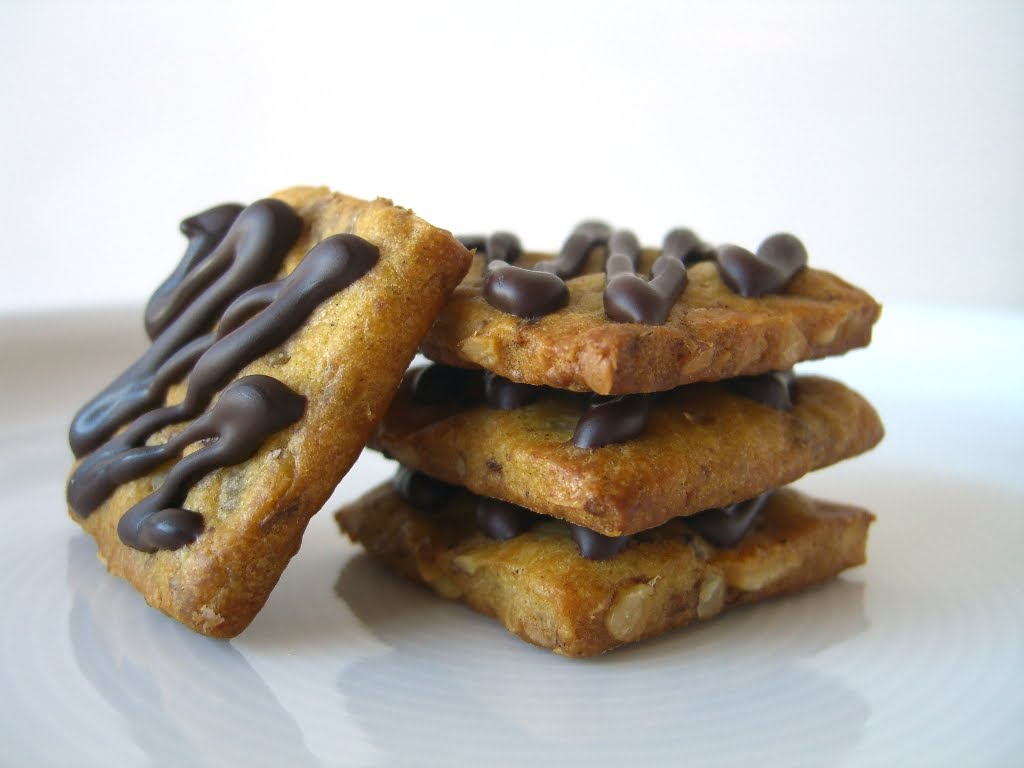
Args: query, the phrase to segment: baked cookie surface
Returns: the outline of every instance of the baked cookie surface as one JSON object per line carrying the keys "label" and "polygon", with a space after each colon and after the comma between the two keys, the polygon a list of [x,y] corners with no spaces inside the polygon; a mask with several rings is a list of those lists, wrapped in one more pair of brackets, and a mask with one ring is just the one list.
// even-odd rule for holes
{"label": "baked cookie surface", "polygon": [[566,656],[592,657],[624,644],[648,638],[696,620],[710,619],[728,607],[798,591],[831,578],[847,568],[864,563],[868,527],[874,517],[862,509],[814,500],[792,489],[774,491],[752,528],[735,548],[718,549],[690,530],[682,520],[674,520],[638,537],[613,558],[598,561],[581,558],[564,522],[546,520],[514,538],[498,542],[479,532],[472,516],[473,499],[466,494],[456,496],[437,512],[420,511],[406,502],[390,484],[384,484],[335,513],[342,530],[394,570],[428,586],[444,598],[461,600],[479,612],[492,616],[524,640]]}
{"label": "baked cookie surface", "polygon": [[[520,317],[493,307],[482,294],[486,259],[477,253],[470,271],[420,347],[429,358],[450,365],[485,368],[513,381],[604,394],[662,391],[696,381],[710,381],[787,369],[800,361],[839,354],[868,344],[881,307],[870,295],[826,271],[803,268],[782,291],[753,298],[741,296],[726,287],[714,262],[700,262],[688,267],[688,283],[662,324],[615,322],[606,317],[603,295],[606,283],[601,249],[597,249],[576,277],[565,279],[569,297],[563,309],[534,318]],[[524,267],[554,258],[553,254],[523,253],[515,262]],[[649,270],[659,252],[645,249],[638,258],[639,271]]]}
{"label": "baked cookie surface", "polygon": [[[209,211],[182,224],[191,244],[182,266],[154,298],[146,319],[154,343],[145,357],[78,413],[72,429],[72,444],[78,458],[68,489],[72,516],[97,542],[100,557],[111,572],[130,581],[152,605],[201,633],[229,638],[244,629],[260,609],[299,545],[307,523],[355,460],[389,402],[424,333],[468,267],[471,255],[456,239],[386,200],[364,201],[315,187],[281,191],[270,200],[228,212],[214,227]],[[244,260],[268,247],[283,251],[269,273],[251,272],[239,288],[230,276],[246,269]],[[281,221],[266,225],[268,209]],[[127,386],[133,376],[146,386]]]}
{"label": "baked cookie surface", "polygon": [[621,442],[594,448],[578,448],[572,440],[588,401],[579,394],[544,391],[534,402],[506,411],[487,405],[419,404],[413,396],[417,372],[410,373],[369,445],[404,464],[445,482],[581,525],[607,536],[617,536],[651,528],[671,518],[736,503],[792,481],[810,471],[866,451],[880,440],[884,430],[876,412],[861,396],[837,382],[817,377],[796,377],[790,387],[793,407],[785,412],[730,391],[727,384],[693,384],[649,398],[649,411],[640,433]]}

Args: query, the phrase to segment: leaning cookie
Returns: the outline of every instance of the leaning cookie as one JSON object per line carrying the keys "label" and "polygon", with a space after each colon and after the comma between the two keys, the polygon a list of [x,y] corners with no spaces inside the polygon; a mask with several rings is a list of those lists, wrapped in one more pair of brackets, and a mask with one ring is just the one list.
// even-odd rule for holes
{"label": "leaning cookie", "polygon": [[660,391],[696,381],[710,381],[787,369],[799,361],[835,355],[867,344],[881,308],[870,295],[827,272],[807,267],[804,247],[792,234],[768,237],[755,254],[731,245],[709,248],[688,230],[672,230],[659,250],[641,248],[629,231],[614,231],[600,222],[586,222],[575,229],[558,255],[523,252],[514,236],[500,233],[488,238],[463,238],[477,252],[469,273],[422,344],[422,351],[433,360],[454,366],[481,367],[518,382],[606,394]]}
{"label": "leaning cookie", "polygon": [[205,635],[231,637],[246,627],[262,606],[299,544],[307,523],[352,464],[386,408],[419,341],[470,264],[470,254],[452,236],[385,200],[367,202],[318,188],[294,188],[246,207],[228,205],[210,209],[181,223],[190,245],[180,265],[149,302],[145,323],[153,343],[138,361],[77,413],[69,437],[77,460],[67,487],[71,516],[97,539],[99,555],[111,572],[132,582],[150,604]]}
{"label": "leaning cookie", "polygon": [[425,584],[445,598],[461,600],[479,612],[489,615],[526,641],[566,656],[588,657],[718,614],[726,608],[806,589],[865,561],[867,530],[874,516],[862,509],[813,500],[790,488],[771,493],[753,526],[735,547],[718,547],[677,519],[634,539],[614,556],[596,560],[582,557],[565,524],[548,518],[512,537],[499,541],[480,532],[473,515],[474,498],[458,490],[437,509],[416,508],[386,483],[335,513],[341,528],[394,570]]}
{"label": "leaning cookie", "polygon": [[616,537],[656,526],[673,517],[732,504],[792,481],[813,470],[862,453],[877,444],[885,431],[876,412],[863,397],[836,381],[818,377],[778,374],[683,386],[669,392],[608,399],[515,384],[481,372],[437,366],[411,370],[369,445],[407,466],[485,496],[494,497]]}

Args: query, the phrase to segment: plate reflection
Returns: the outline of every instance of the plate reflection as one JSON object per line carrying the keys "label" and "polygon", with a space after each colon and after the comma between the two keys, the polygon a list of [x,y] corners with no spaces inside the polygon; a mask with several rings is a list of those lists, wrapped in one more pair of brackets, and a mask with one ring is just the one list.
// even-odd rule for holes
{"label": "plate reflection", "polygon": [[401,580],[362,553],[345,563],[335,589],[366,628],[394,651],[365,658],[344,669],[338,682],[351,711],[374,742],[397,765],[439,761],[522,764],[531,759],[593,765],[622,764],[642,756],[644,764],[734,765],[749,762],[771,765],[832,764],[841,762],[862,739],[870,710],[865,699],[842,681],[816,668],[814,656],[866,629],[862,584],[841,580],[804,595],[732,612],[706,625],[699,625],[591,660],[565,659],[526,644],[463,606],[436,598],[420,586]]}
{"label": "plate reflection", "polygon": [[199,636],[148,606],[129,585],[106,574],[98,561],[93,540],[76,535],[69,540],[67,580],[73,594],[69,620],[70,639],[75,659],[84,676],[124,719],[129,737],[158,765],[209,765],[282,764],[304,766],[321,764],[307,749],[299,727],[258,674],[230,643]]}

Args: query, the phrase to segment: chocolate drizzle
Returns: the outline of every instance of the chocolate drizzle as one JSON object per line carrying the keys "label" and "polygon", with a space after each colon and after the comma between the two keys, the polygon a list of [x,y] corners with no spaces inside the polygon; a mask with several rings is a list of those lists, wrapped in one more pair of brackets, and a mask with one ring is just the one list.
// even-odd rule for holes
{"label": "chocolate drizzle", "polygon": [[686,265],[708,258],[708,250],[690,229],[675,229],[665,237],[662,255],[653,263],[649,282],[635,273],[641,249],[635,235],[627,231],[614,231],[606,223],[599,221],[584,221],[575,228],[556,258],[536,262],[531,270],[510,266],[522,253],[519,240],[509,233],[498,233],[490,237],[462,237],[463,244],[481,251],[487,260],[482,291],[485,300],[497,309],[522,317],[531,319],[555,312],[567,305],[569,296],[565,280],[580,275],[592,251],[606,247],[606,284],[603,298],[606,315],[614,321],[662,325],[687,283]]}
{"label": "chocolate drizzle", "polygon": [[521,242],[511,233],[497,233],[489,237],[473,236],[461,238],[463,244],[484,254],[486,263],[482,293],[486,301],[499,310],[532,320],[559,310],[568,304],[569,292],[564,280],[580,275],[592,251],[606,246],[606,282],[603,299],[606,316],[613,321],[657,325],[665,323],[672,308],[688,283],[687,268],[702,261],[715,260],[722,280],[729,289],[745,297],[755,297],[781,291],[807,263],[807,253],[801,241],[791,234],[775,234],[764,240],[755,254],[739,246],[725,245],[712,249],[700,240],[692,230],[681,228],[671,230],[664,239],[661,253],[652,266],[649,281],[636,274],[641,249],[635,236],[627,231],[614,231],[603,221],[585,221],[578,225],[566,241],[556,258],[536,262],[531,269],[510,267],[522,254]]}
{"label": "chocolate drizzle", "polygon": [[648,282],[635,273],[641,249],[638,241],[633,233],[623,230],[615,233],[609,242],[606,266],[606,283],[603,295],[603,301],[606,315],[613,321],[661,325],[666,321],[670,311],[687,285],[688,275],[682,258],[688,251],[680,253],[681,248],[686,244],[682,236],[675,233],[687,230],[678,230],[670,235],[672,248],[664,247],[662,253],[651,267],[651,278]]}
{"label": "chocolate drizzle", "polygon": [[650,396],[641,394],[608,398],[594,396],[578,422],[571,441],[577,448],[598,448],[606,445],[625,442],[641,434],[646,427],[650,405]]}
{"label": "chocolate drizzle", "polygon": [[497,233],[489,238],[465,237],[461,242],[483,248],[487,266],[482,290],[485,300],[499,310],[522,317],[531,319],[555,312],[567,305],[570,294],[564,280],[579,273],[592,250],[607,243],[612,231],[606,223],[594,221],[580,223],[568,238],[556,259],[537,262],[531,270],[517,267],[512,264],[521,254],[522,250],[518,238],[508,233]]}
{"label": "chocolate drizzle", "polygon": [[[185,254],[175,270],[156,290],[147,304],[144,314],[144,323],[147,334],[152,341],[170,324],[191,298],[178,288],[188,273],[205,260],[223,239],[232,225],[245,208],[239,204],[222,204],[183,220],[180,225],[181,232],[188,238],[189,243]],[[193,284],[194,288],[202,287]]]}
{"label": "chocolate drizzle", "polygon": [[565,283],[559,276],[547,272],[525,269],[499,261],[489,262],[483,285],[483,295],[486,301],[499,310],[525,318],[531,319],[555,312],[567,305],[569,297],[568,289]]}
{"label": "chocolate drizzle", "polygon": [[180,454],[187,445],[203,440],[214,441],[176,462],[159,488],[127,511],[119,520],[117,531],[124,544],[145,552],[177,548],[193,542],[203,530],[203,517],[197,513],[180,508],[189,490],[203,477],[214,469],[235,465],[252,457],[269,436],[299,420],[304,412],[306,400],[279,381],[267,376],[255,375],[241,378],[225,389],[214,407],[164,444],[134,448],[110,456],[105,468],[113,477],[138,476],[139,471],[148,472],[163,462]]}
{"label": "chocolate drizzle", "polygon": [[515,537],[527,531],[540,516],[525,508],[498,499],[482,497],[477,502],[475,509],[475,519],[480,530],[488,537],[499,540],[507,540]]}
{"label": "chocolate drizzle", "polygon": [[[391,482],[393,488],[407,503],[419,510],[432,514],[441,511],[456,494],[463,494],[473,501],[474,519],[479,530],[489,538],[505,541],[525,533],[545,517],[524,507],[499,499],[476,495],[465,489],[450,485],[407,467],[401,465]],[[769,491],[756,497],[722,508],[711,509],[678,519],[684,521],[690,529],[715,546],[722,548],[732,548],[741,541],[763,509],[773,491]],[[622,552],[633,539],[634,535],[607,536],[586,527],[566,522],[569,533],[582,557],[592,560],[607,560]]]}
{"label": "chocolate drizzle", "polygon": [[[129,420],[162,403],[175,372],[188,368],[188,362],[202,354],[198,346],[190,346],[184,360],[176,355],[209,328],[230,302],[243,291],[270,278],[279,268],[284,256],[297,238],[301,227],[301,219],[284,202],[268,199],[251,204],[239,214],[221,242],[202,259],[201,255],[208,243],[205,236],[195,235],[185,257],[192,265],[177,281],[172,280],[150,314],[148,325],[155,329],[163,328],[151,346],[135,363],[76,414],[70,430],[69,441],[76,458],[94,450]],[[207,221],[206,213],[185,222]],[[187,225],[189,232],[198,232],[198,225]],[[171,372],[161,369],[172,359]]]}
{"label": "chocolate drizzle", "polygon": [[392,485],[402,498],[412,506],[422,511],[431,513],[439,511],[448,501],[456,491],[455,487],[405,466],[401,466],[392,479]]}
{"label": "chocolate drizzle", "polygon": [[662,256],[670,256],[683,262],[687,268],[701,262],[715,259],[715,251],[698,237],[692,230],[685,228],[677,228],[670,231],[663,240]]}
{"label": "chocolate drizzle", "polygon": [[[546,387],[510,381],[491,372],[458,368],[434,363],[408,372],[408,387],[413,400],[420,405],[462,404],[469,407],[484,402],[490,407],[500,410],[514,410],[530,404],[547,391]],[[641,434],[646,427],[651,401],[651,394],[638,394],[611,397],[591,395],[570,441],[579,448],[595,448],[611,444],[625,442]]]}
{"label": "chocolate drizzle", "polygon": [[719,273],[724,283],[733,291],[744,297],[757,297],[782,290],[807,263],[807,252],[800,240],[791,234],[782,233],[770,236],[762,242],[755,254],[739,246],[731,245],[720,246],[716,252]]}
{"label": "chocolate drizzle", "polygon": [[511,381],[488,371],[484,376],[484,385],[485,399],[489,406],[501,410],[514,410],[529,404],[537,399],[544,390],[544,387]]}
{"label": "chocolate drizzle", "polygon": [[731,392],[753,400],[776,410],[787,412],[792,409],[792,400],[791,389],[794,378],[792,371],[779,371],[755,376],[739,377],[723,381],[723,386]]}
{"label": "chocolate drizzle", "polygon": [[534,265],[534,269],[554,274],[563,279],[577,276],[582,270],[587,258],[594,249],[607,245],[613,233],[611,227],[602,221],[589,220],[580,223],[565,242],[558,256],[552,260],[540,261]]}
{"label": "chocolate drizzle", "polygon": [[[77,456],[90,451],[73,473],[67,488],[68,502],[82,518],[94,512],[121,484],[142,477],[195,441],[217,438],[216,446],[203,448],[178,461],[161,487],[123,516],[117,528],[124,544],[146,551],[180,547],[194,540],[202,528],[202,515],[178,508],[194,483],[211,469],[239,463],[253,456],[267,437],[301,418],[305,400],[274,378],[249,375],[226,388],[212,411],[200,417],[215,396],[244,366],[282,343],[303,324],[318,305],[368,272],[379,259],[377,247],[353,235],[335,235],[316,244],[289,275],[277,282],[258,284],[274,274],[301,228],[301,220],[284,202],[266,199],[243,210],[220,243],[203,259],[191,245],[184,262],[166,283],[148,324],[159,333],[145,354],[77,415],[69,436]],[[162,428],[192,419],[196,420],[162,446],[146,446],[147,440]],[[185,398],[177,404],[161,407],[170,386],[187,374]],[[231,214],[229,208],[212,216],[214,225],[186,224],[185,232],[208,232]],[[204,333],[220,315],[215,330]]]}
{"label": "chocolate drizzle", "polygon": [[611,559],[625,549],[632,537],[627,535],[613,537],[604,535],[585,527],[569,523],[570,534],[577,546],[581,555],[586,559],[595,560],[604,560]]}
{"label": "chocolate drizzle", "polygon": [[736,546],[746,534],[771,495],[771,490],[751,499],[721,508],[706,510],[684,518],[688,526],[714,546],[728,548]]}

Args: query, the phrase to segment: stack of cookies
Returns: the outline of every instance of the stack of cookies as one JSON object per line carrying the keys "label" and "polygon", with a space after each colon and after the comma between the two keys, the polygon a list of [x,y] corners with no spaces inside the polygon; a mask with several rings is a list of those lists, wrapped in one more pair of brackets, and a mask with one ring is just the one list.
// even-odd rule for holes
{"label": "stack of cookies", "polygon": [[[204,635],[230,637],[242,631],[259,611],[299,545],[307,525],[369,441],[402,465],[395,478],[337,513],[343,529],[401,572],[495,617],[524,639],[566,655],[590,656],[720,612],[726,607],[808,587],[863,561],[869,512],[813,500],[783,486],[811,470],[862,453],[881,439],[883,429],[871,406],[839,383],[791,374],[794,363],[866,345],[880,308],[868,295],[831,274],[807,268],[804,247],[792,235],[772,235],[753,253],[735,246],[708,247],[688,230],[673,230],[658,249],[642,249],[634,235],[594,221],[577,227],[558,254],[526,253],[508,233],[461,241],[386,200],[364,201],[321,188],[298,187],[246,206],[222,204],[182,221],[188,244],[183,260],[149,301],[143,320],[152,345],[74,416],[69,437],[75,460],[66,490],[71,515],[96,541],[99,556],[111,572],[132,582],[150,604]],[[407,371],[418,347],[435,363]]]}
{"label": "stack of cookies", "polygon": [[863,398],[836,381],[792,374],[795,363],[842,353],[867,344],[880,307],[867,293],[826,272],[808,268],[805,248],[793,235],[771,235],[754,253],[733,244],[711,248],[686,228],[670,231],[659,248],[642,248],[633,233],[586,221],[574,230],[558,254],[527,253],[510,233],[461,240],[476,253],[471,267],[420,347],[434,364],[410,370],[370,444],[401,464],[395,478],[337,512],[340,526],[393,568],[498,620],[525,640],[568,656],[593,656],[744,603],[805,589],[864,561],[869,511],[816,500],[785,486],[808,472],[873,448],[884,433],[877,414]]}

